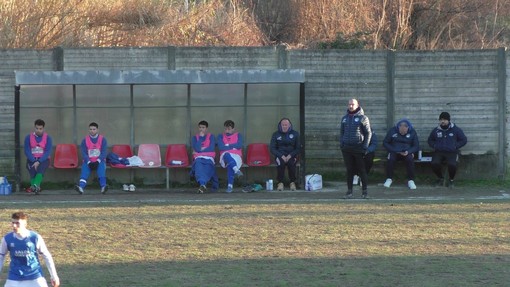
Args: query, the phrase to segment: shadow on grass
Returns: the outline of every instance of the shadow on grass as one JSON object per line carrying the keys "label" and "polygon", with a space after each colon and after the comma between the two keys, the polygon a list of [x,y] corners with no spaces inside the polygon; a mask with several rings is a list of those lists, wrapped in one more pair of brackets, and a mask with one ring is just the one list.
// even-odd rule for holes
{"label": "shadow on grass", "polygon": [[224,261],[160,262],[101,265],[57,266],[63,286],[78,287],[103,286],[146,286],[305,286],[507,286],[510,275],[510,255],[488,255],[484,256],[380,257],[356,258],[294,259],[272,259]]}

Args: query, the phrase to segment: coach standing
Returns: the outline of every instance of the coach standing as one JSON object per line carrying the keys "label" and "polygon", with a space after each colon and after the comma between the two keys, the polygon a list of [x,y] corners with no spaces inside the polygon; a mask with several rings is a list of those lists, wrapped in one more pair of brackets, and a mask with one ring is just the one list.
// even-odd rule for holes
{"label": "coach standing", "polygon": [[362,197],[366,199],[368,196],[367,188],[368,184],[368,178],[365,166],[364,159],[365,154],[368,152],[368,146],[371,139],[372,133],[368,117],[365,115],[363,110],[360,106],[358,100],[354,99],[349,99],[347,113],[343,117],[340,124],[340,145],[347,173],[347,182],[348,190],[345,196],[346,200],[353,197],[353,177],[358,170],[362,185]]}

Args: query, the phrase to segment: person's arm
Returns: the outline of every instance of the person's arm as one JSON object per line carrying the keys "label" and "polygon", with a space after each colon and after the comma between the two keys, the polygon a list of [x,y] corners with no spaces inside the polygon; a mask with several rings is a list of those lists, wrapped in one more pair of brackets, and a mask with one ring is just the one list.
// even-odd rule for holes
{"label": "person's arm", "polygon": [[25,155],[27,158],[29,162],[33,163],[35,160],[35,159],[32,154],[30,143],[30,134],[26,136],[24,142],[24,151]]}
{"label": "person's arm", "polygon": [[90,159],[88,155],[88,150],[86,145],[86,141],[87,140],[83,139],[80,146],[81,151],[82,155],[82,158],[85,163],[89,163],[90,161]]}
{"label": "person's arm", "polygon": [[0,247],[0,274],[3,268],[4,261],[8,251],[7,246],[5,239],[5,237],[4,236],[1,240]]}
{"label": "person's arm", "polygon": [[201,150],[201,142],[196,138],[198,137],[194,136],[192,138],[192,148],[194,152],[200,152]]}
{"label": "person's arm", "polygon": [[53,258],[46,245],[42,237],[38,234],[37,235],[38,239],[37,242],[37,246],[36,246],[38,253],[42,255],[45,261],[48,271],[50,274],[52,282],[54,286],[58,286],[59,284],[59,280]]}
{"label": "person's arm", "polygon": [[103,136],[102,142],[100,155],[98,160],[101,162],[105,162],[105,161],[107,154],[107,139],[104,137]]}
{"label": "person's arm", "polygon": [[294,132],[294,140],[293,145],[294,143],[294,148],[291,152],[290,155],[293,157],[297,157],[300,153],[301,148],[300,145],[300,137],[298,132]]}
{"label": "person's arm", "polygon": [[230,150],[230,147],[225,145],[223,141],[223,135],[221,134],[219,134],[217,138],[218,138],[218,144],[217,142],[218,148],[221,151],[227,150]]}
{"label": "person's arm", "polygon": [[364,136],[363,147],[364,151],[367,152],[368,152],[368,148],[372,135],[371,127],[370,124],[369,119],[367,116],[363,116],[362,119],[362,131]]}
{"label": "person's arm", "polygon": [[47,139],[47,141],[44,152],[39,161],[42,162],[47,160],[51,154],[52,148],[52,139],[48,134]]}
{"label": "person's arm", "polygon": [[391,153],[395,153],[400,152],[395,149],[393,145],[393,134],[396,132],[394,128],[390,128],[390,129],[387,133],[383,141],[383,145],[386,149],[387,151]]}
{"label": "person's arm", "polygon": [[430,148],[435,149],[435,139],[436,141],[435,134],[435,130],[437,129],[433,129],[430,134],[428,138],[427,142]]}
{"label": "person's arm", "polygon": [[230,145],[230,148],[233,149],[237,149],[239,150],[243,148],[243,138],[241,133],[236,134],[238,135],[238,141],[234,144]]}
{"label": "person's arm", "polygon": [[209,139],[210,141],[210,145],[206,148],[203,150],[201,151],[206,152],[214,152],[215,150],[216,145],[215,136],[212,134],[210,134],[210,138]]}
{"label": "person's arm", "polygon": [[278,132],[274,132],[271,138],[269,149],[270,148],[271,155],[272,154],[276,157],[281,157],[282,155],[278,148],[278,144],[276,139],[278,135]]}
{"label": "person's arm", "polygon": [[414,153],[418,152],[420,148],[419,143],[419,141],[417,133],[413,130],[412,135],[413,133],[413,140],[412,145],[409,149],[408,152],[410,153]]}
{"label": "person's arm", "polygon": [[374,132],[372,132],[372,137],[368,148],[368,152],[371,153],[375,152],[378,143],[376,133]]}

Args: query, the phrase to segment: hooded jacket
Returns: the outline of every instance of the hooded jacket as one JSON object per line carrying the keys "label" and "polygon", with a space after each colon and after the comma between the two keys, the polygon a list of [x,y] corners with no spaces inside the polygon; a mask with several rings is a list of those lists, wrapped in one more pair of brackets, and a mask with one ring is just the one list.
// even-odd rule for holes
{"label": "hooded jacket", "polygon": [[467,138],[461,129],[451,122],[445,130],[440,125],[433,129],[429,136],[428,141],[429,146],[436,151],[445,152],[456,152],[465,145],[467,144]]}
{"label": "hooded jacket", "polygon": [[299,133],[293,129],[292,123],[290,121],[290,127],[286,133],[282,131],[281,124],[282,119],[278,124],[277,131],[273,133],[270,144],[270,150],[272,154],[276,157],[280,157],[288,155],[295,157],[300,154],[300,140]]}
{"label": "hooded jacket", "polygon": [[343,116],[340,125],[340,146],[342,151],[351,152],[355,152],[364,153],[368,151],[368,147],[371,139],[372,133],[368,117],[364,115],[364,110],[360,107],[353,113],[349,113],[347,109],[347,114]]}
{"label": "hooded jacket", "polygon": [[[412,125],[410,121],[406,119],[402,119],[397,122],[397,124],[390,129],[387,134],[383,142],[384,147],[391,153],[395,153],[408,151],[408,153],[414,153],[419,151],[419,140],[417,134]],[[399,129],[399,125],[403,122],[407,124],[409,128],[405,135],[400,134]]]}

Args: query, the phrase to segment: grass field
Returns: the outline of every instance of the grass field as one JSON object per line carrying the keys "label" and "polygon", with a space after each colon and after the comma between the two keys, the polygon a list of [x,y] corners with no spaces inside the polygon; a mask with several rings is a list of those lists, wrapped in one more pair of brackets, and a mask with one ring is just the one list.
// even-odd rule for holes
{"label": "grass field", "polygon": [[[0,203],[5,224],[0,230],[3,234],[10,231],[10,213],[22,209],[30,213],[29,228],[41,233],[54,257],[63,286],[83,287],[98,286],[356,286],[508,286],[510,279],[510,200],[487,200],[482,202],[473,200],[445,201],[369,201],[317,200],[311,194],[309,201],[306,194],[299,200],[282,200],[274,201],[241,194],[247,200],[225,201],[223,195],[207,195],[206,200],[177,201],[172,198],[155,202],[134,200],[111,201],[95,200],[47,202],[43,200],[8,202]],[[4,282],[7,268],[3,269],[0,278]]]}

